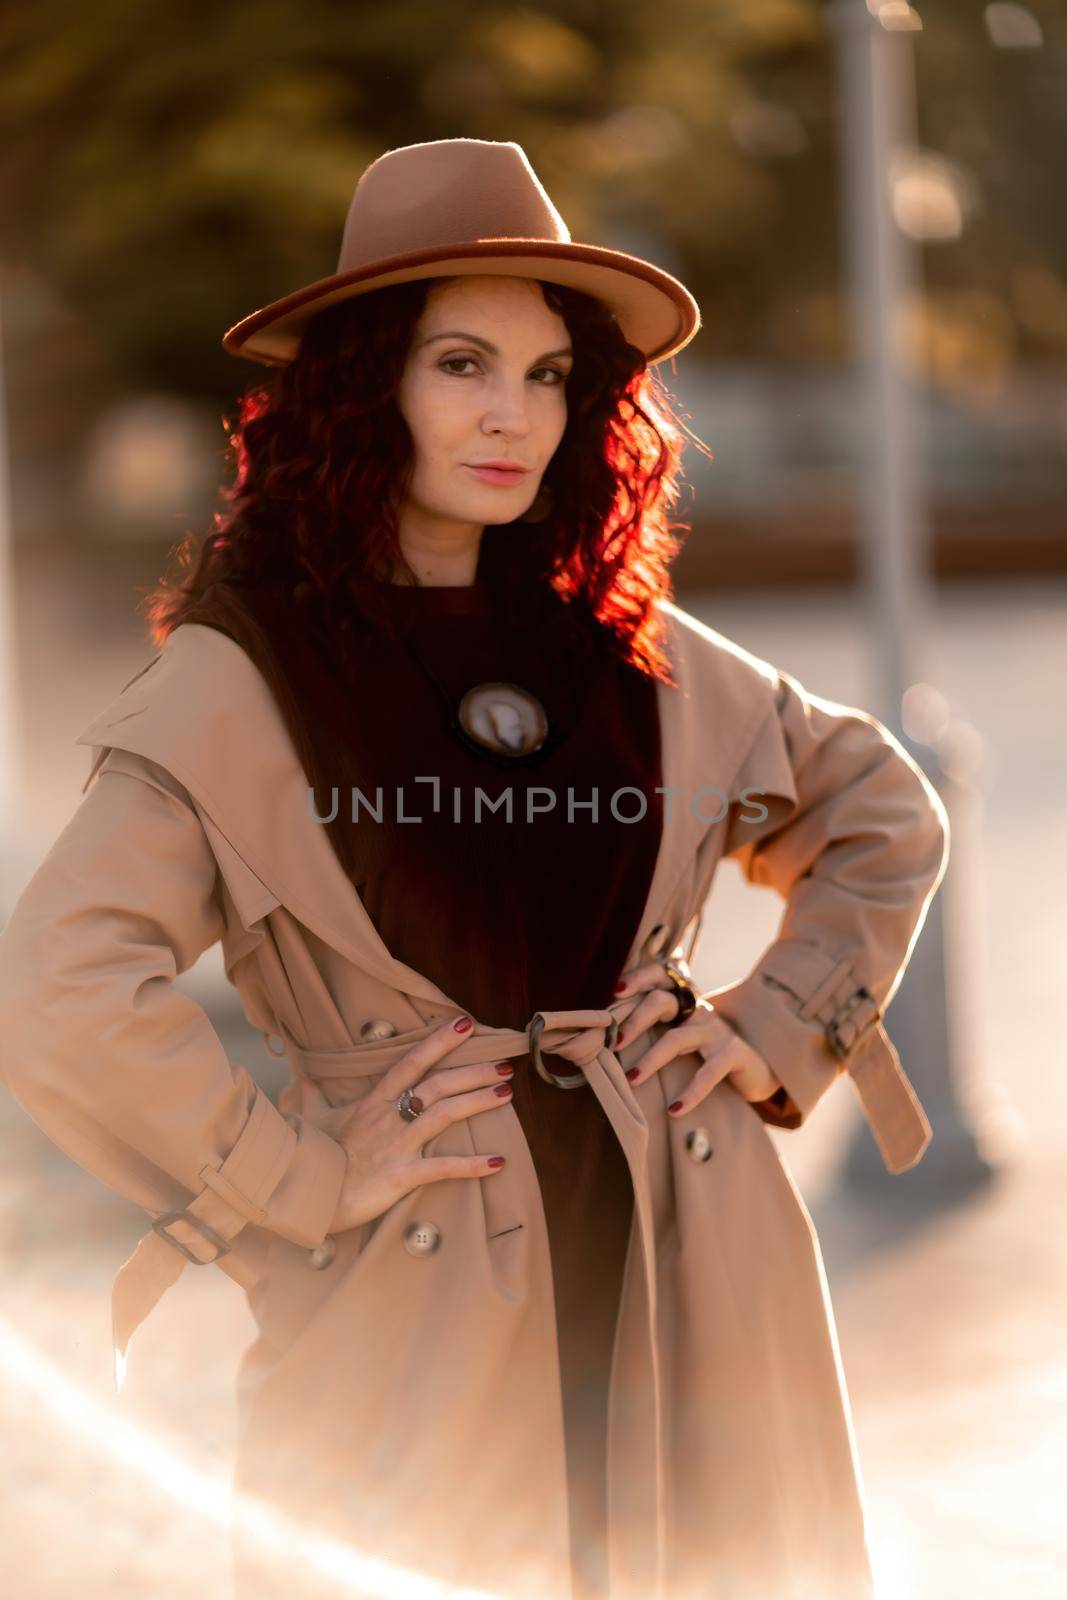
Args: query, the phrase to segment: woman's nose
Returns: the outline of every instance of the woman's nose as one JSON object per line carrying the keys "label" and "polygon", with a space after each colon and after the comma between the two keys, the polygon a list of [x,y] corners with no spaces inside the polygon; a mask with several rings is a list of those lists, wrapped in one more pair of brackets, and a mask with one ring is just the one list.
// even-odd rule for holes
{"label": "woman's nose", "polygon": [[529,430],[528,398],[524,382],[513,384],[502,384],[494,393],[488,402],[484,419],[485,426],[506,431],[513,434],[522,434]]}

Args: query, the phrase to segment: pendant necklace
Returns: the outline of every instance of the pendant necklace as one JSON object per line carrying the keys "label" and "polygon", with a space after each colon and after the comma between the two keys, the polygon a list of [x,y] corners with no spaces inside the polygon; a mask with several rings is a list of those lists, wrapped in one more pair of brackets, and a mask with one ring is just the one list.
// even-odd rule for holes
{"label": "pendant necklace", "polygon": [[492,680],[478,683],[467,689],[457,703],[408,637],[403,641],[413,659],[436,689],[445,708],[449,732],[473,754],[501,768],[533,765],[542,762],[567,736],[576,724],[580,710],[572,681],[570,682],[571,716],[563,726],[550,727],[547,711],[539,698],[523,686],[507,680]]}

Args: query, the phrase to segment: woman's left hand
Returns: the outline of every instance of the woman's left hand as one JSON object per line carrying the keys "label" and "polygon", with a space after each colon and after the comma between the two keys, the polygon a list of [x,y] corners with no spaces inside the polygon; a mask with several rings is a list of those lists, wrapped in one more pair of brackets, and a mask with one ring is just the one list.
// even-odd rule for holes
{"label": "woman's left hand", "polygon": [[[695,1011],[685,1022],[666,1030],[625,1074],[635,1088],[676,1057],[693,1052],[704,1057],[704,1063],[696,1072],[679,1099],[669,1105],[670,1113],[679,1117],[694,1108],[725,1078],[748,1102],[767,1100],[783,1087],[761,1054],[744,1040],[716,1011],[712,1003],[699,997]],[[678,1002],[671,981],[661,963],[656,962],[634,968],[623,980],[614,998],[648,991],[621,1026],[616,1041],[616,1049],[631,1042],[656,1022],[670,1022],[678,1013]]]}

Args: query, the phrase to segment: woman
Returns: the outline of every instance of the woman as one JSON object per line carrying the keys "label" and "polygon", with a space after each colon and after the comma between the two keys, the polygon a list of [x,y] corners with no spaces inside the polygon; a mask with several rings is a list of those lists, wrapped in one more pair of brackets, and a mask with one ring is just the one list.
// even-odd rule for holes
{"label": "woman", "polygon": [[[352,1561],[385,1561],[396,1593],[420,1576],[507,1596],[850,1597],[870,1593],[860,1480],[817,1240],[763,1125],[798,1126],[847,1069],[892,1171],[918,1160],[930,1132],[880,1021],[946,864],[947,823],[938,797],[888,731],[867,714],[823,700],[680,612],[668,599],[680,432],[650,370],[697,331],[696,305],[676,279],[628,255],[573,243],[517,145],[454,139],[387,152],[361,176],[335,275],[251,315],[226,335],[226,348],[283,369],[244,400],[231,505],[187,581],[158,590],[150,614],[159,654],[79,738],[100,749],[84,801],[19,901],[0,944],[6,1082],[62,1148],[156,1218],[114,1285],[116,1352],[188,1261],[218,1264],[247,1289],[259,1332],[241,1367],[238,1488],[288,1517],[289,1542],[265,1549],[262,1523],[236,1522],[238,1594],[317,1593],[326,1558],[301,1533],[326,1533]],[[782,933],[749,977],[710,997],[697,994],[685,964],[721,856],[787,900]],[[221,1048],[203,1013],[165,982],[217,939],[250,1021],[284,1050],[293,1073],[277,1108]]]}

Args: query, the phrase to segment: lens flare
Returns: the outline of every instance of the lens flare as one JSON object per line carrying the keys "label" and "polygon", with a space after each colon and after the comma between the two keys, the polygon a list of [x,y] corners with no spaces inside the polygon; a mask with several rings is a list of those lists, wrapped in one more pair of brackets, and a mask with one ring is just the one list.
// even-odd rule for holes
{"label": "lens flare", "polygon": [[506,1600],[496,1592],[474,1587],[458,1587],[358,1551],[332,1538],[308,1533],[274,1507],[235,1492],[229,1478],[197,1467],[145,1428],[120,1416],[117,1403],[109,1406],[81,1389],[56,1363],[19,1334],[7,1320],[0,1317],[0,1377],[30,1394],[64,1431],[113,1464],[129,1470],[139,1483],[225,1530],[238,1529],[271,1562],[286,1562],[306,1580],[310,1571],[330,1585],[338,1597],[358,1595],[361,1600]]}

